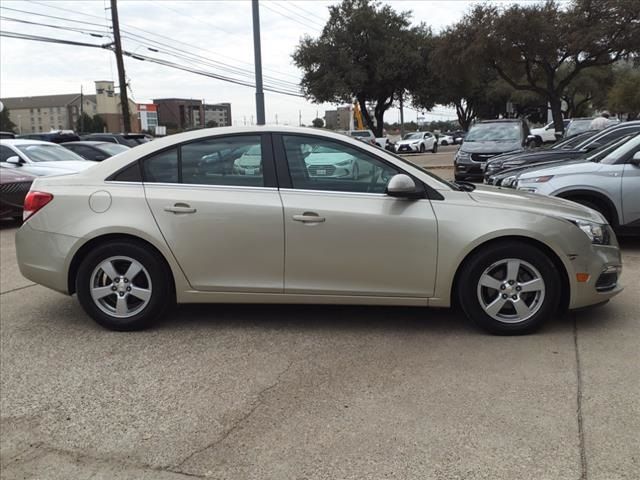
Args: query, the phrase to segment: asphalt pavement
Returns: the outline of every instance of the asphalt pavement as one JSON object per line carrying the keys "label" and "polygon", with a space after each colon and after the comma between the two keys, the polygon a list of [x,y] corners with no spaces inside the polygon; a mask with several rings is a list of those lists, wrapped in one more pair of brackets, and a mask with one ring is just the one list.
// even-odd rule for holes
{"label": "asphalt pavement", "polygon": [[204,478],[229,479],[462,479],[637,480],[640,476],[640,310],[640,240],[623,242],[625,292],[603,307],[552,318],[538,335],[494,338],[467,324],[460,313],[437,309],[363,307],[202,305],[178,307],[155,329],[134,333],[115,333],[100,328],[84,314],[76,300],[33,284],[21,277],[15,263],[14,224],[0,224],[0,466],[2,479],[171,479]]}

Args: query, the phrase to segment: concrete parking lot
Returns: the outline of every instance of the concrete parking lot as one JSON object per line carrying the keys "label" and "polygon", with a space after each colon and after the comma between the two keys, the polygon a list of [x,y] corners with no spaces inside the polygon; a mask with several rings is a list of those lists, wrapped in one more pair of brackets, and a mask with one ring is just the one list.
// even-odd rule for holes
{"label": "concrete parking lot", "polygon": [[[14,224],[3,222],[0,227],[0,413],[1,417],[0,462],[2,478],[9,479],[314,479],[636,479],[640,477],[640,312],[640,241],[623,241],[625,292],[603,307],[551,318],[539,334],[521,337],[492,337],[473,328],[456,312],[415,308],[296,306],[183,306],[170,313],[156,329],[135,333],[115,333],[100,328],[83,313],[76,300],[35,285],[20,276],[15,259]],[[418,160],[435,163],[440,156],[427,154]]]}

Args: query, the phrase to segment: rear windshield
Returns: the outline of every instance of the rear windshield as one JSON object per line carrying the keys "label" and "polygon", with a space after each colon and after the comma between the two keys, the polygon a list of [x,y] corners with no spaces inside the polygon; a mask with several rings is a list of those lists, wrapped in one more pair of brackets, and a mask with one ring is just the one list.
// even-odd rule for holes
{"label": "rear windshield", "polygon": [[28,157],[31,161],[36,162],[61,161],[84,161],[86,160],[66,148],[58,145],[38,144],[28,144],[26,145],[16,145],[17,148]]}

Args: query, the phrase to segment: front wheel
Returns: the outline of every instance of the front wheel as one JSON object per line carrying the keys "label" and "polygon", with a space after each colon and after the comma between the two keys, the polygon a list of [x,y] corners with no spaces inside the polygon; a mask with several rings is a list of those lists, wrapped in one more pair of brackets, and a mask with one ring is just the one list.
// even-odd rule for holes
{"label": "front wheel", "polygon": [[425,151],[425,146],[424,144],[420,144],[420,145],[419,149],[420,153],[424,153]]}
{"label": "front wheel", "polygon": [[173,295],[169,269],[158,255],[139,243],[127,241],[116,241],[111,243],[101,245],[92,250],[81,262],[76,279],[76,290],[80,303],[85,311],[99,324],[108,329],[120,331],[140,330],[149,326],[160,318],[172,303]]}
{"label": "front wheel", "polygon": [[432,148],[432,153],[437,153],[438,147],[438,146],[437,142],[434,142]]}
{"label": "front wheel", "polygon": [[492,245],[474,254],[465,264],[457,284],[457,293],[462,309],[468,317],[482,328],[494,334],[505,335],[514,335],[530,333],[540,328],[544,321],[556,311],[559,305],[561,284],[558,270],[546,253],[537,248],[526,243],[516,242],[510,242]]}

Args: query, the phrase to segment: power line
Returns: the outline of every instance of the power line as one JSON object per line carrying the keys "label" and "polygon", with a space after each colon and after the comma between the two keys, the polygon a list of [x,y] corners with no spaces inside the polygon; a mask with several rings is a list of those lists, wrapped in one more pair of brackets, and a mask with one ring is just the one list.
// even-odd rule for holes
{"label": "power line", "polygon": [[78,29],[70,27],[66,27],[62,26],[30,21],[0,15],[0,19],[7,21],[12,21],[14,22],[32,25],[43,26],[49,28],[57,29],[79,33],[89,35],[98,38],[109,38],[109,32],[102,31],[93,29]]}
{"label": "power line", "polygon": [[[279,3],[272,2],[272,4],[278,5],[279,7],[295,16],[300,18],[318,27],[322,28],[325,26],[313,18],[315,15],[311,13],[311,18],[307,16],[309,12],[296,6],[293,2],[289,2]],[[305,13],[304,15],[295,11],[290,9],[289,6],[295,7]]]}
{"label": "power line", "polygon": [[[250,87],[256,87],[251,81],[245,81],[213,73],[186,67],[186,66],[153,57],[133,53],[123,50],[123,54],[135,59],[163,65],[172,68],[240,85]],[[112,43],[101,45],[47,37],[19,33],[2,30],[0,36],[11,38],[36,41],[51,43],[104,49],[112,51]],[[264,90],[290,96],[303,97],[303,94],[288,92],[265,85]]]}
{"label": "power line", "polygon": [[272,4],[272,6],[269,6],[265,4],[261,6],[279,15],[295,22],[299,24],[317,32],[319,32],[319,31],[318,27],[303,22],[289,15],[283,13],[271,7],[273,6],[278,4]]}

